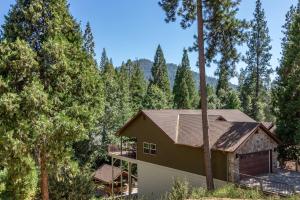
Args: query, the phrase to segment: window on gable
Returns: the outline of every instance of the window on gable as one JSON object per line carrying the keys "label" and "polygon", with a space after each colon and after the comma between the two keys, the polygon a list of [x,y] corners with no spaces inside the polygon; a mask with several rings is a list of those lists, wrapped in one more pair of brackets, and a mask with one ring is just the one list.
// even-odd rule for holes
{"label": "window on gable", "polygon": [[150,153],[152,154],[156,154],[156,144],[152,144],[151,142],[150,147]]}
{"label": "window on gable", "polygon": [[150,152],[150,144],[145,142],[143,144],[143,150],[145,154],[149,154]]}
{"label": "window on gable", "polygon": [[156,144],[144,142],[143,145],[143,152],[146,154],[150,154],[155,155],[157,151],[156,146]]}

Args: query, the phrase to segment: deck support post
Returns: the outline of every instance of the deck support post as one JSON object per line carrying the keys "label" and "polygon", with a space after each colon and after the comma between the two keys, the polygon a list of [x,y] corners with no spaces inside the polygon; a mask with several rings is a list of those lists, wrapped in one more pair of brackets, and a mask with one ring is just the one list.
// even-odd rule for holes
{"label": "deck support post", "polygon": [[123,137],[121,135],[121,146],[120,147],[121,155],[123,155],[122,151],[123,149]]}
{"label": "deck support post", "polygon": [[121,188],[121,195],[123,192],[123,173],[122,160],[120,160],[121,176],[121,184],[120,182],[121,186],[120,184]]}
{"label": "deck support post", "polygon": [[297,157],[296,162],[296,166],[295,164],[296,167],[295,168],[297,173],[299,170],[299,165],[298,167],[299,161],[299,157]]}
{"label": "deck support post", "polygon": [[114,164],[114,159],[113,156],[111,161],[112,171],[112,198],[114,198],[114,172],[113,168]]}
{"label": "deck support post", "polygon": [[131,198],[132,188],[132,178],[131,175],[132,177],[131,173],[131,169],[132,165],[131,167],[132,163],[130,162],[128,162],[128,178],[129,192],[129,198]]}

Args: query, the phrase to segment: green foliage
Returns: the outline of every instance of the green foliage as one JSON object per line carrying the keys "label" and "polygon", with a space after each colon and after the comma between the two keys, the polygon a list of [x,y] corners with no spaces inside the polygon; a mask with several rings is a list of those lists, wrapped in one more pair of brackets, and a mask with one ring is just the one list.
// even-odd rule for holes
{"label": "green foliage", "polygon": [[6,199],[10,200],[19,199],[30,200],[35,198],[37,191],[38,179],[38,175],[35,163],[30,156],[18,155],[19,157],[14,157],[14,162],[10,161],[7,162],[4,171],[2,171],[3,175],[2,182],[0,177],[0,182],[2,186],[2,192],[0,189],[0,199]]}
{"label": "green foliage", "polygon": [[122,65],[118,74],[117,80],[118,82],[118,88],[119,88],[118,92],[118,96],[116,101],[119,103],[118,109],[119,113],[118,114],[119,118],[118,123],[118,130],[122,126],[129,120],[132,115],[131,102],[131,97],[129,89],[130,89],[130,84],[132,67],[132,63],[130,60],[125,64],[127,65]]}
{"label": "green foliage", "polygon": [[109,63],[109,58],[108,60],[107,54],[105,49],[104,47],[101,55],[99,67],[100,71],[103,71],[107,63]]}
{"label": "green foliage", "polygon": [[0,44],[0,111],[1,115],[0,122],[0,155],[6,159],[0,162],[7,171],[7,180],[4,193],[9,195],[5,198],[22,199],[32,199],[37,191],[36,187],[40,169],[38,160],[45,157],[46,169],[50,172],[61,163],[65,163],[67,157],[72,157],[74,143],[88,138],[91,132],[96,131],[95,126],[102,114],[103,108],[102,83],[94,61],[83,49],[83,41],[79,27],[69,12],[66,0],[50,1],[40,1],[36,0],[30,1],[20,0],[11,8],[3,26],[3,39]]}
{"label": "green foliage", "polygon": [[275,82],[275,86],[273,90],[273,98],[274,112],[277,119],[277,126],[276,133],[283,142],[288,145],[298,145],[300,142],[300,117],[299,113],[300,107],[300,100],[299,96],[300,92],[300,62],[299,58],[300,52],[300,46],[299,42],[300,38],[300,34],[299,30],[300,26],[300,10],[299,6],[296,8],[292,7],[287,16],[284,33],[286,34],[283,40],[282,45],[283,49],[282,52],[282,56],[279,69],[278,70],[278,76]]}
{"label": "green foliage", "polygon": [[195,84],[190,66],[187,50],[184,49],[183,54],[183,56],[181,64],[177,69],[173,90],[174,102],[174,107],[178,109],[185,109],[194,108],[199,104]]}
{"label": "green foliage", "polygon": [[118,86],[119,86],[117,79],[117,75],[113,65],[109,62],[106,62],[102,71],[101,74],[104,86],[104,112],[105,114],[101,119],[99,123],[99,130],[101,141],[101,151],[99,150],[100,152],[104,152],[104,154],[101,154],[100,160],[106,159],[107,155],[106,156],[107,148],[108,144],[110,144],[112,140],[112,135],[117,129],[118,125],[118,121],[119,115],[118,117],[119,108],[118,99],[118,94],[119,90]]}
{"label": "green foliage", "polygon": [[158,45],[154,58],[154,62],[151,70],[152,74],[152,79],[150,80],[150,84],[156,85],[165,95],[169,103],[170,102],[171,104],[171,94],[170,83],[167,68],[166,62],[164,56],[162,49],[160,45]]}
{"label": "green foliage", "polygon": [[95,45],[94,38],[92,32],[91,27],[89,22],[87,22],[83,37],[83,47],[84,49],[87,53],[89,55],[93,58],[95,55]]}
{"label": "green foliage", "polygon": [[217,97],[214,87],[213,87],[209,85],[207,85],[207,99],[208,109],[216,109],[221,108],[221,103],[219,98]]}
{"label": "green foliage", "polygon": [[91,178],[91,173],[86,169],[79,169],[76,165],[72,164],[67,166],[62,166],[55,172],[50,174],[49,179],[49,183],[50,187],[49,188],[51,199],[58,200],[74,200],[91,199],[94,195],[96,187]]}
{"label": "green foliage", "polygon": [[[236,75],[235,71],[236,65],[240,59],[240,54],[238,51],[237,47],[242,45],[245,41],[246,35],[244,31],[247,27],[247,23],[243,20],[238,19],[237,15],[238,11],[238,7],[240,3],[240,0],[226,0],[221,3],[218,1],[209,1],[205,4],[207,9],[206,13],[209,13],[208,18],[212,20],[211,23],[206,23],[207,33],[207,44],[206,55],[208,63],[215,62],[218,67],[215,73],[218,77],[218,82],[216,90],[218,97],[221,89],[227,92],[230,90],[229,84],[229,80]],[[220,57],[217,61],[216,56],[218,54],[220,54]],[[224,103],[221,98],[221,103],[225,104]]]}
{"label": "green foliage", "polygon": [[[35,112],[46,109],[43,106],[44,100],[43,93],[39,90],[41,85],[36,80],[35,74],[38,67],[36,60],[36,55],[24,41],[16,40],[18,41],[9,43],[5,41],[0,44],[0,94],[0,112],[1,116],[0,121],[0,154],[1,158],[0,165],[4,166],[6,174],[5,183],[5,191],[3,191],[5,198],[10,199],[29,199],[33,197],[36,191],[36,186],[37,182],[36,171],[30,152],[33,146],[33,141],[36,137],[35,133],[30,131],[33,129],[30,127],[31,119],[35,119]],[[37,86],[37,91],[33,92]],[[29,106],[31,110],[26,110]]]}
{"label": "green foliage", "polygon": [[31,1],[23,0],[18,0],[16,4],[12,6],[7,16],[5,16],[5,22],[3,25],[3,39],[6,39],[10,41],[14,41],[18,38],[21,40],[25,40],[34,50],[39,51],[42,47],[42,43],[48,40],[48,38],[51,38],[64,35],[65,39],[74,45],[81,46],[82,42],[82,38],[79,25],[75,21],[69,12],[68,7],[68,2],[65,0],[49,1],[51,0],[43,1],[35,0]]}
{"label": "green foliage", "polygon": [[169,104],[168,100],[165,94],[159,87],[154,84],[149,84],[143,103],[143,107],[147,109],[163,109],[168,108]]}
{"label": "green foliage", "polygon": [[[171,191],[165,194],[161,199],[172,200],[198,199],[209,198],[219,198],[242,199],[270,199],[268,200],[278,199],[277,197],[267,196],[266,196],[258,190],[254,189],[243,189],[232,184],[228,184],[213,191],[209,191],[204,188],[198,187],[200,188],[191,188],[189,187],[189,183],[187,181],[175,180],[172,187]],[[286,199],[297,199],[297,196],[293,197],[293,196],[289,198]]]}
{"label": "green foliage", "polygon": [[233,89],[231,89],[226,92],[225,90],[221,89],[219,92],[219,98],[222,103],[223,101],[223,104],[221,104],[221,108],[228,109],[239,109],[241,104],[238,93]]}
{"label": "green foliage", "polygon": [[260,0],[256,0],[256,7],[254,13],[254,18],[251,22],[251,30],[248,34],[248,43],[247,41],[248,50],[244,59],[247,66],[242,72],[242,79],[240,89],[241,98],[242,102],[242,107],[246,114],[259,121],[264,121],[269,120],[270,116],[265,116],[269,114],[264,112],[270,109],[268,108],[271,104],[264,104],[264,102],[268,102],[268,99],[264,98],[270,87],[270,74],[272,73],[272,69],[270,66],[271,55],[270,51],[272,47],[270,46],[271,40],[268,28],[264,10],[262,7]]}
{"label": "green foliage", "polygon": [[209,192],[202,188],[197,188],[193,190],[190,198],[194,199],[206,197],[224,198],[241,199],[264,199],[268,198],[266,197],[260,192],[258,190],[244,189],[234,186],[236,185],[230,184],[228,184],[223,187],[219,188],[212,192]]}
{"label": "green foliage", "polygon": [[189,198],[189,185],[187,181],[183,181],[176,179],[173,181],[173,185],[170,192],[166,194],[163,198],[165,200],[185,200]]}
{"label": "green foliage", "polygon": [[139,63],[140,62],[136,62],[133,64],[133,68],[130,83],[130,93],[132,105],[132,109],[133,113],[135,113],[141,109],[143,108],[143,101],[146,91],[146,82],[144,78],[144,75],[140,68]]}

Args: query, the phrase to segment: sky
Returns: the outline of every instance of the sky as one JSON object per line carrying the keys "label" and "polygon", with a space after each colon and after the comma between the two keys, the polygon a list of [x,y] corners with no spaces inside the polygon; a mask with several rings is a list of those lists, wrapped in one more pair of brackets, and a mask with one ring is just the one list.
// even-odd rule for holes
{"label": "sky", "polygon": [[[146,58],[152,61],[158,44],[161,45],[167,62],[172,63],[179,64],[181,60],[183,48],[191,46],[194,41],[193,36],[196,32],[196,25],[186,30],[181,29],[178,22],[166,24],[164,20],[164,14],[162,10],[158,5],[158,0],[69,0],[71,13],[84,29],[86,22],[90,22],[94,36],[96,45],[96,56],[99,61],[103,47],[105,48],[109,57],[111,57],[115,66],[120,66],[120,64],[128,59],[134,59]],[[298,0],[262,0],[263,7],[265,11],[271,38],[272,54],[271,66],[275,69],[278,65],[278,60],[280,59],[282,31],[282,26],[285,20],[285,15],[291,5],[296,4]],[[239,9],[238,17],[242,19],[251,20],[253,17],[253,13],[255,5],[255,0],[242,0]],[[4,17],[8,12],[11,4],[15,4],[15,0],[0,0],[0,25],[4,24]],[[195,66],[197,59],[197,53],[190,53],[191,66],[194,71],[199,71]],[[207,69],[207,75],[213,76],[217,66],[213,66]],[[243,53],[247,50],[246,45],[238,49]],[[245,67],[244,63],[240,62],[237,67],[237,72],[241,67]],[[233,78],[230,82],[237,83],[237,78]]]}

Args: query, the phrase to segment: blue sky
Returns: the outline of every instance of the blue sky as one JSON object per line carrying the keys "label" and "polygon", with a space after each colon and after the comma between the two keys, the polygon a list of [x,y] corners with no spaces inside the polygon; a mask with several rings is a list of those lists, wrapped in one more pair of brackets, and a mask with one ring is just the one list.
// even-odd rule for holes
{"label": "blue sky", "polygon": [[[158,44],[162,46],[167,63],[180,63],[182,54],[182,48],[190,46],[193,42],[193,36],[196,31],[196,25],[187,30],[182,30],[178,23],[165,24],[164,19],[164,14],[158,4],[158,0],[69,0],[71,13],[81,24],[83,28],[88,20],[91,24],[96,44],[97,59],[100,57],[102,48],[106,48],[108,55],[112,58],[115,65],[120,65],[122,61],[129,59],[147,58],[152,60],[154,56],[155,50]],[[285,19],[285,15],[291,5],[296,4],[297,0],[262,0],[263,6],[265,10],[272,41],[272,52],[273,56],[271,62],[273,68],[277,67],[280,56],[281,48],[280,44],[282,36],[281,29]],[[250,20],[252,17],[255,4],[255,0],[242,0],[238,17]],[[0,0],[0,24],[3,24],[5,15],[15,0]],[[196,53],[190,53],[190,59],[193,70],[197,71],[195,65],[197,58]],[[207,75],[214,76],[215,67],[211,67],[207,69]],[[244,63],[239,63],[237,71],[244,66]],[[241,51],[245,52],[245,47],[241,47]],[[237,83],[236,78],[231,81]]]}

